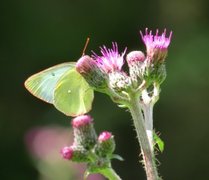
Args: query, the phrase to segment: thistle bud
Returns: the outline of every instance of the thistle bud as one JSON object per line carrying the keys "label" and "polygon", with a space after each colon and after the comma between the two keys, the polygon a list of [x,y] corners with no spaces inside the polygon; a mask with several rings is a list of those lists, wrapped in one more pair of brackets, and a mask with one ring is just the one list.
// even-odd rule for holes
{"label": "thistle bud", "polygon": [[73,119],[72,122],[73,129],[74,135],[74,143],[76,146],[80,146],[84,148],[85,149],[89,150],[90,149],[96,144],[96,140],[97,138],[95,130],[93,126],[93,119],[88,115],[82,115]]}
{"label": "thistle bud", "polygon": [[109,132],[105,131],[101,133],[98,138],[98,145],[96,149],[96,151],[99,155],[100,156],[104,157],[110,155],[114,152],[115,148],[115,143],[113,135]]}
{"label": "thistle bud", "polygon": [[101,133],[98,138],[99,143],[105,142],[105,141],[109,140],[112,136],[113,135],[109,132],[105,131]]}
{"label": "thistle bud", "polygon": [[89,155],[88,151],[79,146],[75,146],[74,145],[70,146],[71,147],[66,146],[61,149],[61,153],[64,159],[73,161],[74,162],[88,162],[90,161],[88,157],[88,153]]}
{"label": "thistle bud", "polygon": [[127,61],[129,66],[132,66],[137,63],[143,63],[145,59],[145,56],[143,52],[139,51],[132,51],[128,54],[127,55]]}
{"label": "thistle bud", "polygon": [[140,85],[142,81],[144,66],[145,56],[143,52],[139,51],[133,51],[129,53],[126,58],[129,68],[129,72],[134,88],[136,85],[136,87]]}
{"label": "thistle bud", "polygon": [[72,124],[73,128],[78,128],[76,129],[82,128],[88,126],[92,123],[92,118],[88,115],[80,115],[82,116],[78,116],[72,120]]}
{"label": "thistle bud", "polygon": [[69,160],[71,160],[73,156],[73,149],[70,147],[66,146],[62,148],[60,153],[61,153],[63,158]]}
{"label": "thistle bud", "polygon": [[106,79],[106,75],[99,67],[96,61],[94,60],[90,57],[86,55],[80,58],[76,64],[76,69],[85,79],[89,84],[91,86],[97,90],[101,90],[106,88],[107,86]]}

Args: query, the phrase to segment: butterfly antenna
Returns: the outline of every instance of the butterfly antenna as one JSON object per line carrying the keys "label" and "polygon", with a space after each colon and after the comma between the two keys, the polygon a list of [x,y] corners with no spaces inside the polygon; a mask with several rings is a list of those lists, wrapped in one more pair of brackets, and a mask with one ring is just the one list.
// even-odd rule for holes
{"label": "butterfly antenna", "polygon": [[90,39],[91,38],[87,37],[85,45],[82,52],[82,56],[86,55],[85,54],[86,49],[89,43]]}

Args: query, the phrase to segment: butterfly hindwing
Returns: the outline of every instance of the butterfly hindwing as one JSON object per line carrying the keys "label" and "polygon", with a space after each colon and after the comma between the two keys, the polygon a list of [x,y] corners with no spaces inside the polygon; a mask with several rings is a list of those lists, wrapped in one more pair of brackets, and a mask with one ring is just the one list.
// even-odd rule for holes
{"label": "butterfly hindwing", "polygon": [[91,110],[92,103],[94,96],[93,90],[85,80],[76,70],[77,69],[72,69],[69,71],[65,72],[65,73],[59,80],[55,88],[54,95],[54,104],[56,108],[65,114],[69,116],[76,116],[87,113],[87,112]]}

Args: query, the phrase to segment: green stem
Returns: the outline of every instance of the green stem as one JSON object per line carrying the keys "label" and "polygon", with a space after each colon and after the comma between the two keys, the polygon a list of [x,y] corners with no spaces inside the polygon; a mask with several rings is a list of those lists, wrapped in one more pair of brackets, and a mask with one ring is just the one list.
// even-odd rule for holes
{"label": "green stem", "polygon": [[148,138],[150,145],[152,151],[154,151],[153,144],[153,110],[154,104],[158,101],[159,97],[160,89],[159,83],[158,85],[156,82],[152,85],[154,85],[153,93],[152,97],[150,97],[148,91],[147,93],[147,89],[144,89],[142,93],[143,104],[142,105],[144,116],[145,126]]}
{"label": "green stem", "polygon": [[154,154],[149,143],[149,140],[146,131],[144,119],[143,119],[141,107],[139,101],[139,95],[138,95],[134,93],[130,97],[130,102],[129,107],[134,123],[134,125],[136,129],[137,136],[139,143],[140,144],[144,162],[146,174],[147,176],[147,180],[158,180],[161,178],[159,178],[156,166]]}
{"label": "green stem", "polygon": [[147,104],[149,105],[143,105],[143,109],[144,117],[145,127],[148,138],[152,152],[153,150],[153,105],[151,104]]}
{"label": "green stem", "polygon": [[107,168],[99,170],[100,173],[108,179],[111,180],[120,180],[122,179],[118,176],[120,175],[116,175],[118,174],[111,168]]}

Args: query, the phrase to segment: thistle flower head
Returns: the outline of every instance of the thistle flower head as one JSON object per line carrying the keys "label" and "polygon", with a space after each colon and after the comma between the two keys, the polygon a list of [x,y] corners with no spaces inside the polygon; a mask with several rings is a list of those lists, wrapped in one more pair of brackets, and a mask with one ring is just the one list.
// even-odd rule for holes
{"label": "thistle flower head", "polygon": [[158,34],[159,32],[157,28],[156,33],[157,34],[153,35],[151,29],[149,32],[147,27],[146,29],[145,29],[145,34],[143,35],[144,34],[140,31],[141,36],[143,41],[146,46],[147,51],[147,55],[149,58],[153,58],[159,60],[164,60],[165,57],[167,53],[167,49],[170,43],[172,35],[172,30],[167,38],[166,35],[166,28],[164,31],[161,35]]}
{"label": "thistle flower head", "polygon": [[72,122],[74,138],[74,144],[75,146],[79,146],[83,147],[83,148],[88,150],[92,148],[96,143],[97,137],[95,130],[93,126],[93,119],[88,115],[82,115],[73,119]]}
{"label": "thistle flower head", "polygon": [[98,143],[96,151],[96,153],[100,155],[101,156],[105,156],[110,155],[114,152],[115,148],[115,143],[114,138],[112,134],[113,133],[107,132],[109,131],[105,131],[101,133],[100,134],[98,138]]}
{"label": "thistle flower head", "polygon": [[143,52],[139,51],[132,51],[128,54],[127,55],[126,59],[128,63],[128,65],[132,66],[130,65],[137,63],[138,62],[142,63],[140,62],[144,62],[145,58],[145,56]]}
{"label": "thistle flower head", "polygon": [[78,128],[88,125],[92,123],[92,118],[88,115],[83,115],[75,117],[72,121],[72,125],[74,128]]}
{"label": "thistle flower head", "polygon": [[63,158],[68,160],[72,159],[73,155],[73,148],[71,147],[66,146],[61,149],[61,153],[63,157]]}
{"label": "thistle flower head", "polygon": [[84,55],[77,61],[76,66],[76,70],[83,76],[90,86],[96,89],[96,90],[100,90],[105,89],[107,85],[106,80],[106,75],[101,69],[98,65],[98,63],[93,59],[87,55]]}
{"label": "thistle flower head", "polygon": [[67,160],[70,160],[74,162],[89,162],[88,151],[84,149],[82,148],[84,147],[73,145],[69,146],[66,146],[62,148],[60,152],[63,158]]}
{"label": "thistle flower head", "polygon": [[142,83],[143,79],[143,74],[145,61],[146,59],[144,53],[140,51],[130,51],[132,52],[128,53],[126,58],[129,68],[129,73],[132,83],[132,87],[136,88]]}
{"label": "thistle flower head", "polygon": [[108,140],[112,137],[112,133],[108,132],[109,131],[105,131],[103,132],[99,135],[98,140],[99,142],[103,142]]}
{"label": "thistle flower head", "polygon": [[96,62],[91,58],[87,55],[85,55],[81,57],[76,64],[76,70],[81,74],[87,74],[93,70],[95,67],[96,69]]}
{"label": "thistle flower head", "polygon": [[107,48],[106,46],[100,47],[101,53],[102,55],[100,56],[93,52],[92,58],[96,60],[97,63],[101,68],[104,72],[108,73],[116,71],[121,71],[121,69],[124,63],[124,58],[123,58],[126,51],[126,47],[122,54],[119,54],[118,50],[118,46],[116,42],[113,42],[112,45],[112,49]]}

